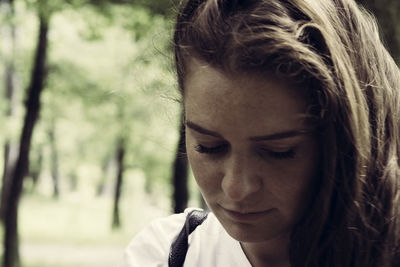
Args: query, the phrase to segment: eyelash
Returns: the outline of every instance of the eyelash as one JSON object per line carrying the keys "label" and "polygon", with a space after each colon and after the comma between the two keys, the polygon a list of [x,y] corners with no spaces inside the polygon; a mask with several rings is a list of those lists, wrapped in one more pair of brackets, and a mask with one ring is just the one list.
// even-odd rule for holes
{"label": "eyelash", "polygon": [[215,154],[222,153],[225,148],[226,150],[227,146],[228,145],[224,144],[212,147],[207,147],[200,144],[198,144],[195,148],[196,151],[203,154]]}
{"label": "eyelash", "polygon": [[296,154],[293,148],[283,152],[279,152],[267,150],[263,150],[266,152],[272,157],[279,160],[289,159],[293,159],[296,155]]}
{"label": "eyelash", "polygon": [[[212,147],[209,147],[198,144],[195,148],[196,151],[202,154],[208,154],[212,155],[221,154],[225,151],[224,150],[228,148],[228,145],[224,144]],[[262,149],[262,155],[263,157],[265,152],[266,153],[271,157],[278,160],[291,159],[295,157],[296,153],[293,148],[283,152],[278,152],[265,149]]]}

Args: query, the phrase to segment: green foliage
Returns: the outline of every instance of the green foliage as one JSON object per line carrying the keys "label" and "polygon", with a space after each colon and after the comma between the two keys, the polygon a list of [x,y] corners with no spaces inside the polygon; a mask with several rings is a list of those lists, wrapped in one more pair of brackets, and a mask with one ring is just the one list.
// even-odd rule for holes
{"label": "green foliage", "polygon": [[[56,139],[60,162],[61,179],[67,179],[71,173],[77,173],[78,179],[90,179],[94,185],[99,181],[99,176],[80,178],[79,167],[87,165],[97,165],[100,171],[103,160],[114,157],[116,143],[119,138],[125,138],[127,146],[126,164],[128,168],[139,169],[146,174],[148,184],[161,183],[161,187],[169,186],[170,168],[174,156],[177,137],[177,122],[179,105],[171,99],[176,99],[174,75],[171,69],[172,56],[170,51],[171,21],[150,7],[151,2],[129,1],[100,1],[74,0],[68,1],[54,0],[15,0],[16,14],[14,19],[17,29],[17,51],[15,61],[17,82],[16,113],[12,118],[5,118],[4,111],[8,103],[1,97],[1,111],[0,120],[8,131],[0,131],[0,142],[10,138],[17,142],[19,138],[24,111],[23,100],[30,78],[38,24],[38,13],[50,18],[49,48],[46,87],[42,94],[40,119],[34,133],[31,155],[32,161],[32,169],[38,171],[37,160],[42,152],[44,158],[42,176],[50,172],[50,142],[48,132],[51,127],[55,127]],[[153,5],[160,5],[155,9],[160,9],[166,2],[153,1]],[[3,67],[5,63],[2,56],[0,71],[4,72]],[[4,15],[0,21],[6,21]],[[0,55],[4,50],[0,46]]]}
{"label": "green foliage", "polygon": [[[166,213],[169,209],[171,163],[174,158],[177,137],[179,105],[172,99],[176,98],[174,74],[171,70],[172,55],[170,50],[171,22],[161,12],[148,7],[149,2],[112,1],[58,0],[16,0],[17,51],[15,61],[18,92],[16,116],[11,119],[6,119],[1,109],[0,121],[8,131],[0,131],[1,143],[8,137],[19,138],[24,111],[23,98],[29,82],[36,42],[39,14],[50,21],[49,44],[46,86],[42,94],[40,118],[34,132],[31,152],[31,172],[41,172],[36,191],[32,192],[32,179],[25,179],[26,202],[22,202],[22,239],[27,238],[34,241],[53,242],[55,237],[58,241],[78,238],[86,234],[84,242],[92,244],[109,239],[109,226],[111,211],[111,198],[116,175],[115,162],[115,152],[117,141],[124,138],[127,148],[125,178],[122,199],[122,220],[129,229],[134,222],[135,232],[148,221],[137,226],[137,217],[133,220],[129,214],[132,209],[142,205],[144,200],[149,201],[146,206],[157,205]],[[52,193],[51,168],[52,156],[49,131],[54,131],[59,162],[61,198],[56,202],[50,203],[48,198]],[[105,175],[105,193],[94,203],[96,188]],[[121,236],[124,236],[124,247],[133,234],[124,232],[116,242],[121,246]],[[5,50],[0,46],[0,71],[3,71]],[[97,216],[98,225],[94,226],[90,216]],[[1,96],[0,109],[7,105]],[[76,227],[68,228],[72,222],[77,223]],[[59,226],[65,226],[69,231],[60,230]],[[74,192],[73,182],[79,187]],[[153,195],[146,196],[145,189]],[[152,1],[158,5],[162,2]],[[92,225],[86,224],[90,220]]]}
{"label": "green foliage", "polygon": [[[178,105],[170,99],[174,97],[175,85],[173,74],[169,69],[170,59],[168,48],[170,24],[161,16],[152,16],[146,8],[130,8],[117,6],[110,9],[114,18],[112,20],[97,18],[99,14],[88,5],[77,11],[69,9],[54,14],[52,20],[47,83],[42,98],[41,120],[34,137],[34,147],[44,147],[45,153],[49,154],[49,142],[47,133],[51,122],[55,123],[60,162],[61,174],[65,177],[81,165],[96,164],[100,167],[103,160],[114,155],[117,140],[122,137],[127,144],[126,166],[143,170],[148,181],[156,181],[169,186],[170,167],[175,151]],[[100,177],[95,176],[90,178],[94,184]],[[34,148],[32,157],[37,157],[38,150]],[[86,34],[93,31],[96,27],[96,34]],[[44,167],[49,168],[49,159]]]}

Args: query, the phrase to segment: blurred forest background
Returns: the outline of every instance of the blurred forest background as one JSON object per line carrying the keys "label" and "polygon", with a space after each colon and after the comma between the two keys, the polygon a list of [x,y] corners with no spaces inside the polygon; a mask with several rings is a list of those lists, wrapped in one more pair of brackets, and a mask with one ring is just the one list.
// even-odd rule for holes
{"label": "blurred forest background", "polygon": [[[179,96],[174,75],[171,42],[174,19],[179,1],[157,0],[0,0],[0,161],[1,189],[0,208],[2,252],[0,258],[3,267],[117,266],[124,249],[134,235],[154,218],[181,211],[188,206],[205,206],[193,182],[184,155]],[[359,0],[377,16],[388,48],[399,64],[400,58],[400,0]]]}

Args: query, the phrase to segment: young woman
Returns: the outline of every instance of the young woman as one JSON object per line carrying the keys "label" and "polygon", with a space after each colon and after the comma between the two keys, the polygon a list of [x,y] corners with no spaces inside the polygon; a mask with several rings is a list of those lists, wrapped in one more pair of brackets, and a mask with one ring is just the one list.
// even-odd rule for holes
{"label": "young woman", "polygon": [[[206,218],[202,218],[185,234],[191,234],[183,247],[184,266],[301,266],[370,267],[400,266],[400,183],[400,76],[398,68],[382,44],[373,18],[351,0],[202,0],[189,0],[183,6],[177,20],[174,38],[177,73],[185,114],[187,154],[197,183],[211,211]],[[187,212],[156,221],[135,237],[125,253],[125,266],[172,266],[176,244],[181,242],[181,228],[191,226],[189,217],[194,215]]]}

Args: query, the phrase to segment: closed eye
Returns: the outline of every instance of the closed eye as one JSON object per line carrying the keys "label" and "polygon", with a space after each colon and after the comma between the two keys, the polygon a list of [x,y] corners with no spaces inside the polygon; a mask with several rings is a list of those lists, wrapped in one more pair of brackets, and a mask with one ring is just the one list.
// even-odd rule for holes
{"label": "closed eye", "polygon": [[211,147],[199,144],[195,146],[195,150],[200,153],[205,154],[217,154],[224,153],[228,148],[228,144],[223,144],[215,146],[211,146]]}
{"label": "closed eye", "polygon": [[280,160],[289,159],[293,159],[296,155],[296,153],[294,149],[292,148],[286,151],[275,151],[267,149],[262,149],[262,156],[264,156],[266,155],[275,159]]}
{"label": "closed eye", "polygon": [[[285,151],[276,151],[269,149],[263,148],[259,150],[262,157],[268,157],[279,160],[290,159],[294,158],[296,155],[294,148],[291,148]],[[229,148],[229,144],[222,144],[214,146],[206,146],[201,144],[197,144],[195,147],[195,151],[202,154],[209,154],[216,155],[225,153]]]}

